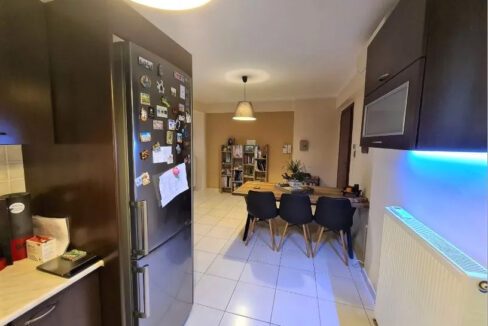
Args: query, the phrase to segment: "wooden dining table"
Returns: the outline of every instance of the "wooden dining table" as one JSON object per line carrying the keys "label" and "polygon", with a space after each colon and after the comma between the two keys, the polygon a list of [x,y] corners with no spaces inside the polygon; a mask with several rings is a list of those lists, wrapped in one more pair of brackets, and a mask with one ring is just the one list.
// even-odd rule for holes
{"label": "wooden dining table", "polygon": [[[359,208],[369,208],[369,202],[367,198],[362,196],[353,197],[351,196],[344,196],[341,189],[330,187],[322,187],[312,186],[313,191],[309,195],[312,206],[316,204],[319,198],[323,196],[338,198],[346,198],[350,200],[352,207]],[[251,190],[254,191],[273,192],[274,195],[277,201],[280,201],[282,194],[292,192],[290,188],[281,186],[273,183],[256,181],[248,181],[241,186],[235,189],[232,193],[232,195],[239,196],[246,196]],[[353,257],[352,242],[351,233],[347,231],[348,253],[351,259]],[[249,226],[252,219],[252,216],[248,214],[243,236],[243,241],[247,240]]]}

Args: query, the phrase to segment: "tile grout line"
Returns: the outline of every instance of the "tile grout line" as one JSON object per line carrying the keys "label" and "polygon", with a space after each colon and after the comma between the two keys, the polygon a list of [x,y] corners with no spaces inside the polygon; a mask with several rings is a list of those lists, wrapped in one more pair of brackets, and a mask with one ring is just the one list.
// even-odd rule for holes
{"label": "tile grout line", "polygon": [[[281,248],[279,248],[278,247],[279,251],[281,249],[280,254],[280,259],[278,268],[278,272],[275,284],[274,294],[273,299],[271,313],[270,320],[270,324],[273,323],[273,317],[275,305],[277,290],[278,283],[280,274],[281,266],[281,262],[283,255],[283,249],[284,243],[283,243]],[[278,244],[279,246],[279,243]]]}
{"label": "tile grout line", "polygon": [[[237,287],[239,283],[240,278],[241,278],[243,270],[242,272],[241,270],[241,275],[239,276],[239,280],[237,280],[235,286],[231,295],[228,302],[227,303],[225,310],[225,312],[230,312],[227,310],[232,299],[235,293]],[[254,241],[253,246],[250,251],[251,253],[254,248],[255,244],[255,242]],[[249,256],[248,259],[247,258],[246,263],[248,262]],[[220,324],[221,320],[219,323]]]}

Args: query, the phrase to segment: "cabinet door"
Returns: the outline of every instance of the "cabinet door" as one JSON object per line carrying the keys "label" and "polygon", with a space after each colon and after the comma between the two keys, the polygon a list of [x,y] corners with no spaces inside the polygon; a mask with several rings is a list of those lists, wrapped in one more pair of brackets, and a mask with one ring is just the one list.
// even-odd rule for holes
{"label": "cabinet door", "polygon": [[28,325],[37,326],[60,326],[64,325],[77,326],[101,326],[100,315],[100,299],[98,279],[98,272],[93,272],[66,289],[31,310],[11,323],[14,326]]}
{"label": "cabinet door", "polygon": [[46,25],[42,3],[37,0],[26,0],[18,1],[0,0],[0,144],[23,144],[43,142],[52,142],[53,138],[52,121],[51,94],[49,72],[48,50],[46,32]]}
{"label": "cabinet door", "polygon": [[368,94],[392,78],[402,70],[425,54],[425,42],[424,31],[426,15],[426,0],[401,0],[398,4],[379,31],[369,46],[367,52],[367,61],[365,93]]}
{"label": "cabinet door", "polygon": [[486,0],[434,0],[430,2],[432,8],[429,23],[429,33],[427,51],[427,58],[422,108],[419,129],[418,148],[453,151],[487,151],[487,99],[486,95],[487,85],[487,4]]}
{"label": "cabinet door", "polygon": [[400,73],[395,77],[373,92],[365,98],[365,106],[363,112],[363,122],[362,129],[361,146],[401,149],[413,149],[416,145],[418,120],[421,100],[424,68],[425,59],[422,58]]}

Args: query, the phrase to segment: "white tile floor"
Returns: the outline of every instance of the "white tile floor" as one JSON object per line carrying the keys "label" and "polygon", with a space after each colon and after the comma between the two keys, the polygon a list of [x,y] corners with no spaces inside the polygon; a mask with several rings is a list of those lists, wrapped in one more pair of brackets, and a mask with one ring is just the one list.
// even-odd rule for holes
{"label": "white tile floor", "polygon": [[[298,326],[373,326],[373,301],[362,278],[360,269],[356,261],[351,261],[348,268],[341,259],[339,243],[330,235],[313,259],[306,257],[303,237],[297,228],[291,228],[287,239],[279,252],[271,251],[268,224],[258,224],[258,230],[246,247],[242,241],[242,232],[247,214],[243,198],[219,193],[216,189],[195,192],[194,254],[195,270],[195,304],[186,326],[259,326],[263,325]],[[281,220],[277,225],[282,229],[283,224]],[[316,239],[314,229],[311,238]],[[277,234],[276,243],[280,242]]]}

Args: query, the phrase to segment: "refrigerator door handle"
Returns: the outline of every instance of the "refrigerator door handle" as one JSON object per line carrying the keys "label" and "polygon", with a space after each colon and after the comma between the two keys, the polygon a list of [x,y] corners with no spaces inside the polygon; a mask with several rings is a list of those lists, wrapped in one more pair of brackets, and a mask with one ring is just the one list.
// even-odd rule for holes
{"label": "refrigerator door handle", "polygon": [[[138,306],[138,310],[136,313],[137,317],[142,318],[140,319],[145,319],[150,317],[150,306],[149,283],[149,265],[143,265],[145,266],[136,268],[136,273],[141,274],[142,274],[143,278],[143,308],[142,312]],[[140,302],[139,298],[138,298],[137,302]],[[138,290],[138,296],[140,292]]]}
{"label": "refrigerator door handle", "polygon": [[135,253],[138,255],[148,255],[149,251],[148,236],[148,222],[147,205],[147,201],[139,201],[135,202],[135,206],[137,222],[137,236]]}

